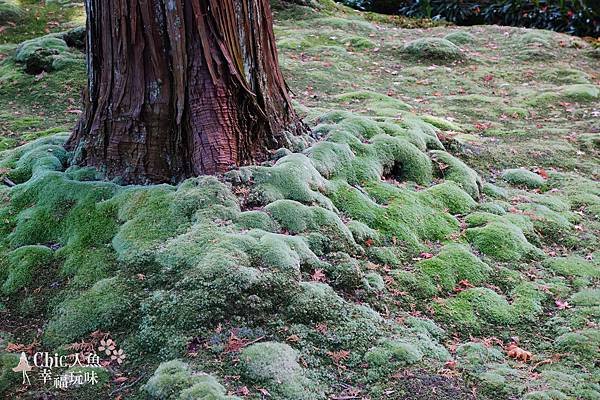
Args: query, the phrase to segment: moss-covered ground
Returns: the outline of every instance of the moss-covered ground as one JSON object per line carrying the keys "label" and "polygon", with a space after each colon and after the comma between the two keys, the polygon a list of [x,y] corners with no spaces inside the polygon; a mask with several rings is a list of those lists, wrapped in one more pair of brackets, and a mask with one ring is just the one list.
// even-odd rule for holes
{"label": "moss-covered ground", "polygon": [[[126,187],[102,180],[94,170],[69,166],[69,155],[62,146],[78,115],[80,90],[86,78],[83,57],[68,31],[81,22],[81,7],[6,2],[22,6],[6,18],[19,19],[2,32],[0,84],[0,176],[10,184],[0,186],[0,395],[7,398],[134,399],[586,399],[600,399],[600,300],[598,142],[600,107],[597,52],[581,39],[550,32],[493,26],[462,28],[357,13],[326,3],[318,8],[274,3],[277,36],[282,67],[300,111],[313,129],[312,135],[263,165],[244,167],[222,176],[192,178],[177,186]],[[125,351],[125,360],[104,363],[98,385],[55,390],[36,381],[25,390],[13,369],[22,350],[65,354],[105,345],[109,337]]]}

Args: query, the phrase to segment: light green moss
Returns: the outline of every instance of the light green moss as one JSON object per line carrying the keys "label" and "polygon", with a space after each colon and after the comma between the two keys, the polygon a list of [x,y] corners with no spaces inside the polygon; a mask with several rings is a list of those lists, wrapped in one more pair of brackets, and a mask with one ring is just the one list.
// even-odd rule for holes
{"label": "light green moss", "polygon": [[21,375],[12,371],[12,368],[16,367],[19,361],[19,354],[4,353],[0,353],[0,395],[5,394],[8,390],[17,386],[21,381]]}
{"label": "light green moss", "polygon": [[363,244],[368,241],[370,241],[371,245],[379,243],[381,239],[379,232],[376,230],[371,228],[365,224],[361,222],[352,220],[347,225],[348,229],[351,231],[354,238],[357,243]]}
{"label": "light green moss", "polygon": [[335,287],[349,290],[359,288],[362,284],[364,278],[364,274],[359,260],[355,259],[344,253],[332,253],[329,257],[325,271],[331,283]]}
{"label": "light green moss", "polygon": [[564,86],[561,90],[561,94],[568,99],[581,102],[588,101],[592,101],[600,97],[600,89],[598,86],[590,84],[576,84],[572,85]]}
{"label": "light green moss", "polygon": [[409,180],[424,186],[432,181],[432,164],[428,157],[415,146],[404,139],[392,137],[385,135],[380,135],[373,139],[373,147],[383,168],[383,173],[390,172],[393,177],[400,181]]}
{"label": "light green moss", "polygon": [[539,30],[526,30],[519,35],[517,39],[520,43],[525,44],[536,44],[540,45],[544,47],[550,47],[553,43],[553,39],[550,32]]}
{"label": "light green moss", "polygon": [[385,283],[383,277],[379,274],[375,272],[370,272],[365,274],[363,281],[363,285],[366,290],[370,292],[381,292],[385,290]]}
{"label": "light green moss", "polygon": [[335,213],[320,207],[309,207],[297,202],[289,200],[278,200],[268,205],[265,209],[268,214],[284,229],[293,234],[300,234],[310,232],[319,232],[328,238],[328,242],[327,247],[336,250],[355,251],[357,246],[350,230],[346,227]]}
{"label": "light green moss", "polygon": [[543,205],[555,211],[560,212],[567,212],[571,210],[571,196],[568,197],[549,194],[527,193],[526,197],[531,199],[531,203],[532,202]]}
{"label": "light green moss", "polygon": [[186,363],[178,360],[161,363],[143,388],[152,399],[167,400],[195,400],[199,399],[224,400],[235,400],[239,398],[226,395],[226,390],[213,376],[202,373],[194,373]]}
{"label": "light green moss", "polygon": [[468,240],[483,253],[495,259],[502,261],[518,261],[518,260],[541,256],[541,251],[529,243],[525,237],[522,230],[513,224],[496,221],[488,224],[482,227],[466,229],[466,235]]}
{"label": "light green moss", "polygon": [[480,176],[471,168],[457,158],[446,152],[437,150],[431,151],[433,161],[437,163],[440,175],[446,179],[455,182],[459,185],[475,200],[479,199],[483,182]]}
{"label": "light green moss", "polygon": [[509,398],[517,395],[524,390],[523,385],[516,380],[519,378],[519,371],[504,364],[497,365],[478,375],[478,377],[481,383],[481,391],[484,396],[503,396],[500,398]]}
{"label": "light green moss", "polygon": [[395,337],[381,339],[377,345],[368,350],[364,358],[368,366],[366,377],[367,382],[388,378],[400,368],[411,366],[422,362],[431,365],[441,365],[451,357],[449,353],[437,340],[443,338],[444,332],[431,321],[409,317],[406,322],[407,327],[399,328],[399,332]]}
{"label": "light green moss", "polygon": [[[43,272],[42,268],[48,268],[53,256],[53,251],[46,246],[24,246],[17,249],[8,254],[8,268],[5,280],[2,286],[2,292],[9,295],[15,293],[23,288],[31,285],[34,277]],[[2,276],[2,272],[0,272],[0,277]]]}
{"label": "light green moss", "polygon": [[242,350],[240,357],[242,374],[250,381],[267,387],[274,399],[289,399],[308,400],[325,398],[317,384],[306,377],[302,367],[297,362],[298,355],[296,351],[286,344],[274,342],[264,342],[251,345]]}
{"label": "light green moss", "polygon": [[468,342],[460,345],[456,349],[456,354],[459,361],[464,368],[474,372],[478,372],[484,369],[486,365],[502,361],[504,357],[502,353],[498,348],[487,346],[480,342]]}
{"label": "light green moss", "polygon": [[405,257],[405,252],[401,249],[397,248],[393,246],[372,246],[367,249],[368,258],[377,263],[388,266],[397,266],[401,264],[401,259]]}
{"label": "light green moss", "polygon": [[274,166],[270,167],[257,166],[242,168],[227,174],[226,178],[234,184],[246,184],[253,181],[249,201],[253,204],[265,205],[277,200],[287,199],[309,204],[316,204],[327,209],[333,209],[331,202],[322,192],[326,192],[327,182],[315,167],[308,157],[302,154],[292,154],[278,160]]}
{"label": "light green moss", "polygon": [[506,204],[504,204],[497,202],[489,202],[487,203],[482,203],[477,206],[477,210],[493,214],[503,216],[501,215],[506,215],[506,208],[507,208]]}
{"label": "light green moss", "polygon": [[193,219],[208,220],[226,220],[234,218],[239,211],[236,199],[226,186],[213,177],[206,176],[187,180],[176,189],[167,185],[145,188],[131,189],[123,192],[109,201],[110,206],[118,208],[118,219],[122,224],[111,242],[113,247],[117,253],[119,260],[137,268],[147,269],[153,266],[157,248],[161,246],[164,241],[181,233],[191,225]]}
{"label": "light green moss", "polygon": [[511,326],[523,321],[532,320],[543,311],[541,303],[545,296],[530,284],[524,283],[516,287],[511,293],[512,303],[508,302],[504,297],[487,288],[474,288],[461,291],[456,297],[443,300],[433,305],[436,315],[458,329],[470,332],[480,332],[490,326]]}
{"label": "light green moss", "polygon": [[542,391],[535,391],[525,394],[524,399],[527,400],[568,400],[568,396],[561,392],[557,390],[544,390]]}
{"label": "light green moss", "polygon": [[476,40],[475,36],[474,36],[468,32],[464,31],[455,31],[444,36],[444,39],[448,40],[456,45],[469,44],[476,42]]}
{"label": "light green moss", "polygon": [[368,22],[362,19],[358,19],[335,17],[321,17],[323,18],[318,18],[305,22],[312,27],[327,27],[335,29],[342,30],[346,32],[361,32],[368,33],[376,30],[375,26]]}
{"label": "light green moss", "polygon": [[439,254],[432,258],[420,261],[415,265],[424,277],[421,279],[428,279],[439,288],[444,291],[451,291],[457,286],[459,281],[466,280],[475,286],[483,283],[491,272],[491,268],[471,253],[467,247],[460,245],[453,244],[443,247]]}
{"label": "light green moss", "polygon": [[118,278],[111,278],[97,282],[93,287],[79,295],[66,300],[58,305],[45,331],[44,339],[50,345],[64,344],[73,342],[91,332],[100,329],[106,332],[117,326],[123,329],[123,321],[131,320],[133,302],[134,300],[130,291]]}
{"label": "light green moss", "polygon": [[370,139],[384,132],[377,122],[367,117],[356,116],[352,116],[340,122],[333,132],[340,130],[348,132],[361,140]]}
{"label": "light green moss", "polygon": [[502,175],[502,179],[511,184],[517,186],[523,186],[532,189],[540,188],[544,186],[546,182],[543,177],[530,171],[523,168],[519,168],[517,169],[510,169],[503,171]]}
{"label": "light green moss", "polygon": [[394,257],[411,255],[424,250],[421,240],[441,240],[459,229],[458,221],[448,213],[435,207],[444,207],[438,204],[433,206],[430,193],[421,193],[382,183],[366,186],[368,195],[361,191],[347,185],[342,185],[332,194],[332,198],[339,209],[350,217],[361,222],[378,231],[389,240],[395,236],[398,247],[393,251],[398,253]]}
{"label": "light green moss", "polygon": [[588,74],[583,71],[569,68],[552,68],[543,71],[541,76],[545,81],[549,81],[554,82],[560,84],[583,84],[590,83],[591,78]]}
{"label": "light green moss", "polygon": [[344,300],[336,294],[336,292],[327,284],[315,282],[300,282],[299,292],[292,299],[285,312],[295,321],[307,323],[339,319],[341,316],[341,311],[344,306]]}
{"label": "light green moss", "polygon": [[405,45],[403,52],[422,61],[448,62],[465,59],[461,49],[453,43],[445,39],[435,38],[420,38]]}
{"label": "light green moss", "polygon": [[164,353],[165,357],[180,354],[189,335],[200,326],[208,326],[236,315],[250,318],[254,315],[273,312],[292,300],[299,290],[297,282],[300,276],[301,265],[309,269],[326,268],[308,248],[306,242],[301,237],[272,234],[257,230],[244,234],[224,234],[214,227],[200,226],[168,243],[159,259],[166,278],[178,277],[179,282],[177,291],[156,290],[142,305],[139,338],[140,346]]}
{"label": "light green moss", "polygon": [[586,307],[600,306],[600,289],[594,288],[586,288],[579,291],[571,296],[570,300],[573,304],[581,306]]}
{"label": "light green moss", "polygon": [[266,212],[260,211],[247,211],[240,213],[236,221],[237,225],[244,229],[259,229],[270,232],[278,232],[281,228],[278,223],[272,220],[270,216]]}
{"label": "light green moss", "polygon": [[469,195],[469,194],[463,190],[461,188],[457,183],[451,181],[449,182],[445,182],[431,187],[422,192],[424,196],[426,194],[431,195],[431,202],[437,206],[445,207],[450,214],[466,214],[478,204]]}
{"label": "light green moss", "polygon": [[51,34],[46,36],[29,40],[22,43],[17,47],[15,55],[15,60],[26,65],[28,69],[31,68],[31,72],[36,72],[36,68],[46,71],[57,71],[63,69],[76,61],[78,56],[70,51],[69,47],[60,34]]}
{"label": "light green moss", "polygon": [[57,135],[39,139],[20,147],[3,152],[0,162],[0,167],[9,169],[8,175],[10,179],[17,183],[21,183],[26,181],[31,178],[34,173],[40,174],[49,170],[60,170],[68,158],[68,154],[64,149],[63,145],[68,135]]}
{"label": "light green moss", "polygon": [[[566,352],[575,353],[577,356],[585,361],[596,361],[598,356],[598,348],[600,345],[600,331],[593,329],[585,329],[574,332],[566,333],[556,338],[554,345],[557,352]],[[597,290],[596,295],[600,294]]]}
{"label": "light green moss", "polygon": [[[422,119],[408,113],[403,113],[401,122],[394,118],[393,123],[386,123],[389,125],[401,127],[402,131],[401,136],[405,138],[423,151],[427,149],[435,149],[439,150],[444,149],[444,147],[437,136],[438,129],[431,124]],[[385,129],[387,125],[380,125]]]}
{"label": "light green moss", "polygon": [[376,45],[374,42],[365,37],[357,36],[350,36],[352,37],[343,38],[343,43],[347,46],[351,47],[353,49],[360,50],[369,49],[375,47]]}
{"label": "light green moss", "polygon": [[533,223],[535,229],[546,237],[556,241],[562,239],[569,234],[573,227],[569,220],[565,215],[569,215],[566,213],[561,213],[554,211],[543,205],[528,203],[530,204],[521,204],[517,206],[517,209],[522,210],[529,216]]}
{"label": "light green moss", "polygon": [[[56,144],[56,138],[44,138],[22,148],[9,152],[9,157],[4,159],[3,164],[13,168],[8,174],[24,179],[33,178],[27,182],[14,188],[11,192],[11,201],[7,209],[7,237],[12,247],[42,244],[59,244],[56,258],[62,262],[61,272],[70,277],[78,284],[89,285],[107,276],[114,266],[114,254],[108,245],[116,231],[116,222],[115,210],[102,201],[112,197],[119,189],[113,184],[101,182],[83,182],[72,180],[65,174],[53,171],[62,167],[63,147]],[[39,162],[47,159],[49,163]]]}
{"label": "light green moss", "polygon": [[372,347],[374,342],[385,335],[386,329],[385,320],[373,309],[365,305],[355,305],[345,309],[343,315],[334,322],[324,322],[327,326],[327,332],[317,335],[314,334],[314,328],[312,325],[298,324],[291,325],[295,328],[289,333],[296,333],[310,341],[311,344],[319,348],[326,349],[353,349],[352,360],[359,361],[362,354]]}
{"label": "light green moss", "polygon": [[365,359],[369,364],[370,368],[395,368],[398,366],[406,366],[414,364],[422,360],[423,354],[416,345],[404,340],[393,341],[393,340],[386,339],[376,347],[372,349],[366,354]]}
{"label": "light green moss", "polygon": [[362,90],[364,91],[347,92],[334,97],[335,100],[341,103],[349,103],[354,106],[357,105],[363,105],[368,111],[372,111],[377,115],[381,115],[377,111],[381,112],[381,109],[388,110],[394,110],[396,114],[400,111],[406,111],[411,109],[411,106],[400,100],[377,92]]}
{"label": "light green moss", "polygon": [[393,288],[402,291],[409,293],[413,297],[418,299],[431,298],[435,296],[439,293],[439,288],[435,286],[434,282],[427,275],[423,275],[417,272],[414,272],[396,269],[391,271],[390,274],[394,280]]}
{"label": "light green moss", "polygon": [[508,198],[508,194],[507,190],[503,188],[487,182],[483,184],[482,191],[485,195],[495,199],[499,199],[504,200]]}
{"label": "light green moss", "polygon": [[0,24],[4,24],[8,22],[15,22],[19,20],[22,16],[23,12],[22,8],[20,4],[17,0],[0,0]]}
{"label": "light green moss", "polygon": [[526,237],[537,237],[534,231],[534,226],[531,218],[523,214],[513,213],[506,213],[503,215],[499,215],[494,213],[482,211],[476,211],[466,216],[465,221],[469,227],[480,227],[492,222],[497,222],[516,226],[524,233]]}
{"label": "light green moss", "polygon": [[577,256],[570,256],[568,257],[559,257],[549,258],[544,261],[543,266],[556,273],[565,276],[577,276],[595,278],[600,277],[600,266],[581,257]]}
{"label": "light green moss", "polygon": [[422,120],[442,130],[447,131],[459,132],[462,131],[461,127],[454,123],[448,120],[428,115],[423,116],[419,116]]}

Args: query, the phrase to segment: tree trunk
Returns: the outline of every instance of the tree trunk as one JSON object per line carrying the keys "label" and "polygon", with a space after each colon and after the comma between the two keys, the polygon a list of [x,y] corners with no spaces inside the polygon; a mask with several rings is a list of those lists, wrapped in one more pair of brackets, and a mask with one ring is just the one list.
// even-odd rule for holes
{"label": "tree trunk", "polygon": [[292,108],[288,91],[278,64],[269,0],[86,0],[88,85],[84,93],[85,111],[66,147],[74,152],[74,164],[98,167],[108,178],[119,178],[125,183],[177,182],[189,176],[224,172],[235,166],[262,161],[268,157],[268,150],[287,146],[289,135],[300,134],[305,128]]}

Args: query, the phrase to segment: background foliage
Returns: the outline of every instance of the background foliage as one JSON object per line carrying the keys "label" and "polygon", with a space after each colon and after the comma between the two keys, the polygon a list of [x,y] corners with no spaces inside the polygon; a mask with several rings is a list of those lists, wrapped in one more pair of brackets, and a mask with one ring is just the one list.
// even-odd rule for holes
{"label": "background foliage", "polygon": [[391,0],[342,0],[346,5],[359,9],[391,14],[399,14],[414,17],[441,19],[460,25],[495,24],[544,29],[574,34],[580,36],[600,36],[600,14],[596,2],[579,0],[572,1],[560,0],[504,0],[500,1],[438,0],[409,0],[405,1]]}

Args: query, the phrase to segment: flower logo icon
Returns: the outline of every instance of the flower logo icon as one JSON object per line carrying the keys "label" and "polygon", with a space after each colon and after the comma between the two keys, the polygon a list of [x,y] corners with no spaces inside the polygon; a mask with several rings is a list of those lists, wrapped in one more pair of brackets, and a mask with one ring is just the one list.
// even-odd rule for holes
{"label": "flower logo icon", "polygon": [[109,363],[115,362],[119,364],[123,363],[126,356],[122,348],[117,349],[117,344],[112,338],[105,338],[100,341],[100,345],[97,350],[104,353],[108,356],[110,356],[110,361],[106,361]]}
{"label": "flower logo icon", "polygon": [[126,356],[124,353],[123,349],[119,349],[118,351],[113,351],[111,358],[111,360],[115,361],[119,364],[122,364]]}
{"label": "flower logo icon", "polygon": [[108,339],[106,340],[102,339],[100,342],[100,346],[99,346],[98,350],[102,352],[105,352],[106,355],[111,355],[115,349],[116,348],[116,344],[112,339]]}

